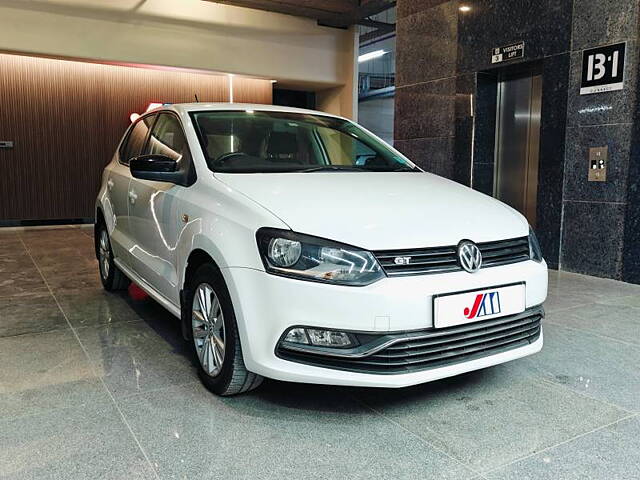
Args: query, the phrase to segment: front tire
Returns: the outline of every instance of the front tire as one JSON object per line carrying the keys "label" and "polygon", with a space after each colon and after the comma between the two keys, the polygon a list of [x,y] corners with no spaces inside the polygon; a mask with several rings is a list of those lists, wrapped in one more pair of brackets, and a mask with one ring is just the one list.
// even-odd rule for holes
{"label": "front tire", "polygon": [[247,370],[244,363],[235,315],[229,292],[219,271],[211,264],[204,264],[198,268],[188,284],[182,308],[187,310],[184,317],[188,322],[188,340],[194,353],[198,359],[198,372],[201,380],[207,389],[221,396],[230,396],[246,392],[258,387],[262,382],[262,377]]}
{"label": "front tire", "polygon": [[97,229],[97,237],[96,241],[97,255],[99,265],[100,279],[105,290],[109,291],[124,290],[129,286],[130,281],[115,264],[109,236],[105,223],[101,223]]}

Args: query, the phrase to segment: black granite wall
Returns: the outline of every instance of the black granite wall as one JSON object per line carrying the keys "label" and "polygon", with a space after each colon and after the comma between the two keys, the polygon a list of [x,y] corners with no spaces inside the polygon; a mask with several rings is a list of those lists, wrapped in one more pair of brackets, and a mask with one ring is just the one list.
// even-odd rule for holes
{"label": "black granite wall", "polygon": [[[473,0],[463,1],[421,0],[398,0],[395,128],[396,146],[427,170],[451,178],[488,194],[493,191],[497,75],[506,70],[534,66],[543,72],[542,112],[537,222],[536,228],[547,261],[551,267],[607,277],[640,281],[640,261],[634,260],[640,253],[631,254],[633,244],[640,251],[638,234],[640,197],[640,183],[635,182],[638,158],[640,142],[634,143],[633,127],[640,121],[640,110],[636,109],[638,10],[639,0]],[[625,91],[579,96],[579,88],[582,49],[628,40]],[[587,182],[589,147],[609,145],[610,158],[607,183]],[[491,48],[525,41],[525,58],[495,66],[491,64]],[[460,11],[460,5],[470,6],[469,12]]]}
{"label": "black granite wall", "polygon": [[[638,61],[637,45],[639,0],[574,0],[570,84],[568,95],[567,129],[563,200],[564,218],[561,249],[561,268],[571,271],[639,282],[636,268],[635,279],[631,268],[625,269],[624,250],[633,248],[632,231],[625,232],[625,224],[633,215],[633,203],[628,203],[628,189],[636,180],[630,177],[631,159],[637,164],[638,156],[631,155],[636,101]],[[579,95],[583,49],[589,48],[627,40],[625,90],[591,95]],[[608,146],[609,154],[606,182],[587,182],[589,147]]]}

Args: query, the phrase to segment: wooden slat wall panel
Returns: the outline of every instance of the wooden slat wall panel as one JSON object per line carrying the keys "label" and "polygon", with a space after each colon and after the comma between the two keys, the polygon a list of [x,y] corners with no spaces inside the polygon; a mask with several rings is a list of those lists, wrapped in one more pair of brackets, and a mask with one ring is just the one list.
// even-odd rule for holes
{"label": "wooden slat wall panel", "polygon": [[233,79],[233,90],[234,102],[239,103],[247,103],[270,104],[272,103],[272,90],[273,90],[271,82],[262,80],[236,76]]}
{"label": "wooden slat wall panel", "polygon": [[[0,140],[14,140],[14,149],[0,149],[0,220],[47,220],[91,217],[102,170],[109,161],[129,121],[131,112],[142,112],[150,102],[193,102],[195,93],[202,102],[229,101],[228,77],[169,70],[159,70],[0,54]],[[267,80],[234,77],[234,101],[272,104],[271,83]]]}

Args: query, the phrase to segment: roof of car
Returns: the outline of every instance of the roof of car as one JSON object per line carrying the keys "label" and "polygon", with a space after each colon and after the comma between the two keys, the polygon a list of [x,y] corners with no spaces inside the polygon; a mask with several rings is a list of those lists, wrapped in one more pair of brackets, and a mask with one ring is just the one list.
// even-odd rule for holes
{"label": "roof of car", "polygon": [[199,103],[165,104],[157,109],[168,109],[180,112],[209,111],[213,110],[222,111],[244,111],[248,110],[257,111],[269,111],[319,115],[334,116],[325,112],[316,111],[312,110],[274,105],[238,103],[208,103],[203,102]]}

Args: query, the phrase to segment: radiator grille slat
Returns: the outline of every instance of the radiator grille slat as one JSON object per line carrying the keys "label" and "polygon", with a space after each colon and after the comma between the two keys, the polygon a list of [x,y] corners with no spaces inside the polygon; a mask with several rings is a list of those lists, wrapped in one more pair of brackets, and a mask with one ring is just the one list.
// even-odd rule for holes
{"label": "radiator grille slat", "polygon": [[[390,368],[403,367],[407,367],[413,365],[423,364],[426,362],[432,362],[453,357],[458,357],[465,354],[471,354],[478,351],[481,351],[514,343],[529,338],[529,334],[520,334],[490,341],[482,345],[462,346],[457,348],[435,352],[420,358],[405,357],[401,359],[389,359],[387,360],[369,357],[369,360],[364,360],[360,363],[367,365]],[[537,329],[539,334],[539,327]]]}
{"label": "radiator grille slat", "polygon": [[[388,276],[414,275],[455,271],[462,271],[457,259],[457,246],[447,246],[421,249],[391,250],[377,251],[373,252]],[[529,260],[529,248],[528,237],[517,238],[477,244],[482,254],[483,260],[482,267],[491,267]],[[406,258],[411,259],[406,264]]]}
{"label": "radiator grille slat", "polygon": [[446,346],[440,348],[447,348],[446,345],[450,345],[458,342],[471,341],[481,341],[486,338],[493,335],[497,337],[503,334],[506,335],[512,334],[514,330],[521,331],[536,328],[536,324],[531,322],[528,318],[520,321],[515,322],[505,325],[500,325],[496,327],[481,329],[478,331],[453,335],[436,339],[411,342],[398,346],[392,346],[387,349],[389,356],[399,356],[407,354],[406,352],[417,352],[424,348],[432,348],[442,344]]}
{"label": "radiator grille slat", "polygon": [[524,335],[526,337],[535,332],[540,326],[527,326],[503,333],[499,335],[468,339],[463,341],[444,344],[438,347],[424,348],[415,348],[407,350],[404,352],[386,352],[373,355],[369,358],[382,359],[386,359],[390,361],[401,358],[409,359],[415,357],[420,357],[420,361],[425,360],[432,354],[442,353],[451,350],[455,350],[467,347],[470,347],[489,342],[500,341]]}

